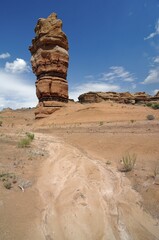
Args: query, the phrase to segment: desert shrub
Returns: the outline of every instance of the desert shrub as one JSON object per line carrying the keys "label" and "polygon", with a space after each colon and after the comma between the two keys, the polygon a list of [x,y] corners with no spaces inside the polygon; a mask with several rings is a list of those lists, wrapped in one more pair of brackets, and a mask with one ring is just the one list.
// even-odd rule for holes
{"label": "desert shrub", "polygon": [[147,115],[147,120],[154,120],[156,118],[152,115]]}
{"label": "desert shrub", "polygon": [[129,153],[127,154],[126,155],[122,157],[121,161],[123,165],[123,167],[124,168],[120,169],[120,171],[125,172],[131,171],[133,169],[136,162],[136,160],[137,156],[134,154],[130,155]]}
{"label": "desert shrub", "polygon": [[26,135],[31,141],[34,139],[34,133],[27,132]]}
{"label": "desert shrub", "polygon": [[132,123],[134,123],[136,121],[132,119],[132,120],[129,121]]}
{"label": "desert shrub", "polygon": [[148,103],[145,105],[154,109],[159,109],[159,103],[150,103],[152,102]]}
{"label": "desert shrub", "polygon": [[3,178],[7,179],[12,175],[9,173],[0,173],[0,179]]}
{"label": "desert shrub", "polygon": [[151,107],[152,105],[152,103],[150,102],[145,104],[147,105],[145,106]]}
{"label": "desert shrub", "polygon": [[3,122],[2,121],[1,119],[0,121],[0,127],[1,127]]}
{"label": "desert shrub", "polygon": [[18,147],[22,148],[29,147],[34,138],[34,134],[29,132],[27,132],[26,135],[26,137],[22,139],[18,142]]}
{"label": "desert shrub", "polygon": [[154,105],[153,103],[151,107],[154,109],[159,109],[159,103],[154,103]]}
{"label": "desert shrub", "polygon": [[31,139],[27,137],[22,139],[18,142],[18,147],[20,148],[24,148],[29,147],[31,143]]}
{"label": "desert shrub", "polygon": [[156,177],[159,173],[159,165],[155,167],[154,172],[154,177]]}
{"label": "desert shrub", "polygon": [[101,127],[103,124],[102,120],[99,124]]}
{"label": "desert shrub", "polygon": [[3,183],[4,187],[7,189],[11,189],[12,185],[10,184],[12,183],[7,181]]}

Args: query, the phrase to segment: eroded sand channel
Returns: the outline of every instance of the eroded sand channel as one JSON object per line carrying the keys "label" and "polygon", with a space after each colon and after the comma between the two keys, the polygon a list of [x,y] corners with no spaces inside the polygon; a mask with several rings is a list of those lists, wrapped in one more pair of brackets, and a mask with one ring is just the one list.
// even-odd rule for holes
{"label": "eroded sand channel", "polygon": [[119,239],[124,240],[130,239],[159,240],[159,231],[158,222],[145,212],[143,210],[140,204],[142,200],[139,194],[131,188],[129,180],[122,174],[110,166],[106,165],[97,159],[86,155],[78,149],[67,144],[59,138],[49,137],[50,143],[48,147],[49,155],[48,159],[44,162],[41,168],[41,176],[36,184],[43,202],[43,209],[41,222],[44,238],[48,240],[62,240],[66,239],[71,240],[115,240]]}

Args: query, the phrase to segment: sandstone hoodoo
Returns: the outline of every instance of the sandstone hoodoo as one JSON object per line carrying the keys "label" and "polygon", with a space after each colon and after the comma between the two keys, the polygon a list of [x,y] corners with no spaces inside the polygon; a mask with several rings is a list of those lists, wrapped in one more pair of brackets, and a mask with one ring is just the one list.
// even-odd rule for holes
{"label": "sandstone hoodoo", "polygon": [[37,76],[36,87],[36,94],[39,100],[39,103],[36,110],[35,114],[36,118],[41,118],[45,117],[59,109],[64,106],[68,101],[68,83],[66,79],[67,75],[69,57],[68,50],[68,42],[67,37],[62,30],[62,21],[58,19],[56,14],[52,13],[47,19],[41,18],[39,19],[35,28],[36,37],[32,40],[32,44],[29,48],[32,56],[31,61],[33,73]]}

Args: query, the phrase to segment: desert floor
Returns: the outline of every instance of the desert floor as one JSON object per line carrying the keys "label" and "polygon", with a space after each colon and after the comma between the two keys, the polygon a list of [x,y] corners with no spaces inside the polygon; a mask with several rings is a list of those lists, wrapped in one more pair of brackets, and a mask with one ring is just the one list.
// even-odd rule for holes
{"label": "desert floor", "polygon": [[[34,109],[8,110],[0,111],[0,119],[2,123],[0,131],[0,240],[96,240],[159,240],[159,149],[158,145],[159,139],[159,111],[147,107],[108,103],[88,104],[70,103],[64,108],[45,119],[34,120]],[[133,170],[129,172],[123,172],[122,158],[128,154],[131,156],[136,155],[136,162]],[[18,148],[18,142],[26,136],[26,132],[34,133],[35,138],[29,147],[23,148]],[[156,119],[148,120],[146,115],[153,115]],[[11,189],[6,189],[6,183],[11,183]]]}

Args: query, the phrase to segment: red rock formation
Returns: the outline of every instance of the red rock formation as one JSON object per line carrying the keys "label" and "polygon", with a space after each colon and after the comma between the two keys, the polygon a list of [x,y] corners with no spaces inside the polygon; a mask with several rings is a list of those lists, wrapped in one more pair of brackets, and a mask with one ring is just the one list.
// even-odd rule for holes
{"label": "red rock formation", "polygon": [[132,95],[129,92],[125,93],[109,92],[87,92],[89,93],[85,93],[79,96],[79,102],[84,103],[89,103],[105,101],[111,100],[112,101],[124,103],[128,103],[128,101],[130,101],[134,99]]}
{"label": "red rock formation", "polygon": [[67,77],[67,73],[69,57],[68,52],[68,43],[66,35],[62,32],[62,20],[57,19],[57,15],[53,12],[47,19],[41,18],[39,19],[35,28],[36,37],[32,40],[32,44],[29,48],[32,55],[31,59],[32,69],[37,77],[36,86],[36,93],[39,100],[39,105],[35,112],[36,118],[44,117],[52,113],[61,107],[65,105],[64,103],[68,102],[68,84],[66,79]]}
{"label": "red rock formation", "polygon": [[137,92],[133,94],[136,104],[138,102],[143,102],[144,104],[145,101],[149,101],[151,97],[150,95],[145,92]]}
{"label": "red rock formation", "polygon": [[133,104],[139,103],[140,104],[145,104],[149,102],[158,102],[159,100],[159,92],[153,97],[144,92],[138,92],[134,94],[132,94],[128,92],[121,93],[113,92],[90,92],[82,94],[78,98],[80,103],[97,103],[103,101],[108,101],[108,100],[120,103]]}

